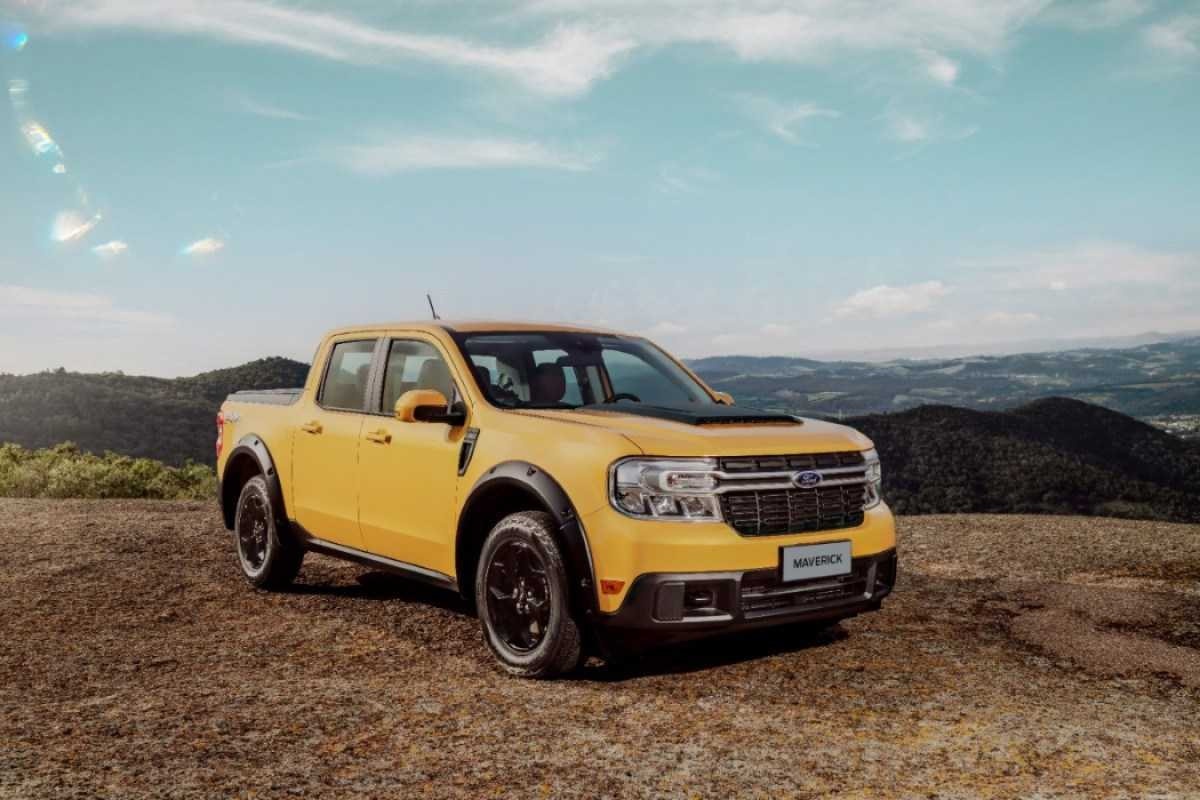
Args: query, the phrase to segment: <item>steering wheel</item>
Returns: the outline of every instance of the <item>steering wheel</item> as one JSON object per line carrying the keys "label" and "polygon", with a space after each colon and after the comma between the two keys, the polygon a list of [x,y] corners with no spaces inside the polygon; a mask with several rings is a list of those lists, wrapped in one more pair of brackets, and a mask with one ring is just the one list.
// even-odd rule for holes
{"label": "steering wheel", "polygon": [[642,402],[638,396],[627,392],[621,392],[613,395],[605,400],[605,403],[615,403],[623,399],[629,400],[635,402]]}

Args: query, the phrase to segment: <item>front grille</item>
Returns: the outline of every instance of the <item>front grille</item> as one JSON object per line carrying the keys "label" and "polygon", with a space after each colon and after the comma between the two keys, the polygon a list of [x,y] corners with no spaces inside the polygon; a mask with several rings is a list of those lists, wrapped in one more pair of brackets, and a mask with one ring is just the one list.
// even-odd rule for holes
{"label": "front grille", "polygon": [[[721,508],[725,521],[743,536],[761,536],[843,529],[863,524],[866,495],[865,472],[852,469],[866,464],[861,452],[847,452],[806,455],[726,458],[721,461],[722,471],[734,477],[726,483],[726,489],[720,496]],[[828,484],[810,488],[789,486],[791,473],[806,470],[839,470],[825,477]],[[757,489],[755,483],[768,484]],[[777,473],[773,478],[762,473]],[[789,473],[781,479],[778,473]]]}
{"label": "front grille", "polygon": [[841,529],[862,525],[864,517],[865,486],[860,485],[807,489],[731,492],[721,496],[721,507],[725,520],[739,533],[745,536],[759,536]]}

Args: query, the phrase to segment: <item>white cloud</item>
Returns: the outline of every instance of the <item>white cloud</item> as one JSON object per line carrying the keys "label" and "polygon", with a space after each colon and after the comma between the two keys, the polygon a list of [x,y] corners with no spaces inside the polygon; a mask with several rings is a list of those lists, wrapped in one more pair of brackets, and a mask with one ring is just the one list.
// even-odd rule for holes
{"label": "white cloud", "polygon": [[120,240],[113,240],[108,242],[94,246],[91,251],[104,260],[112,260],[120,256],[128,250],[128,244]]}
{"label": "white cloud", "polygon": [[926,121],[903,113],[887,115],[887,129],[891,138],[904,143],[915,143],[927,141],[931,136],[930,126]]}
{"label": "white cloud", "polygon": [[1160,56],[1173,61],[1186,63],[1200,59],[1200,15],[1181,15],[1172,19],[1150,25],[1143,30],[1143,42]]}
{"label": "white cloud", "polygon": [[930,3],[925,0],[899,0],[882,9],[873,3],[853,2],[832,3],[825,0],[663,0],[525,0],[519,3],[528,13],[557,18],[569,15],[608,20],[642,41],[660,43],[684,41],[708,43],[726,47],[748,60],[813,61],[840,50],[853,52],[908,49],[913,50],[921,46],[989,53],[1002,49],[1011,35],[1048,4],[1045,0],[959,0],[955,2]]}
{"label": "white cloud", "polygon": [[675,162],[666,162],[660,166],[658,178],[655,183],[655,189],[665,194],[685,194],[695,192],[705,188],[720,180],[720,175],[715,171],[705,166]]}
{"label": "white cloud", "polygon": [[891,106],[882,115],[886,136],[892,140],[909,145],[921,145],[942,141],[957,141],[969,138],[978,132],[978,127],[971,125],[955,125],[947,122],[942,115],[913,112]]}
{"label": "white cloud", "polygon": [[[45,0],[33,5],[43,31],[136,30],[172,35],[202,37],[245,45],[281,48],[319,58],[364,65],[387,65],[417,60],[499,76],[546,96],[579,96],[614,72],[628,53],[666,46],[703,46],[719,48],[742,60],[822,64],[872,55],[922,59],[926,76],[947,86],[956,83],[961,57],[992,58],[1002,53],[1021,29],[1053,7],[1050,0],[899,0],[889,3],[809,0],[507,0],[487,4],[487,14],[475,16],[477,30],[491,23],[505,44],[400,29],[349,14],[333,3],[255,0]],[[1059,20],[1128,18],[1145,0],[1104,0],[1096,11],[1074,3],[1058,14]],[[358,3],[360,13],[386,14],[387,5]],[[510,44],[513,29],[528,29],[528,44]]]}
{"label": "white cloud", "polygon": [[115,306],[112,299],[103,295],[83,293],[69,293],[12,285],[0,285],[0,317],[15,317],[64,319],[138,326],[162,326],[171,324],[174,320],[169,315],[152,312],[122,309]]}
{"label": "white cloud", "polygon": [[651,337],[664,336],[676,336],[689,332],[687,327],[671,321],[660,321],[647,330],[646,334]]}
{"label": "white cloud", "polygon": [[312,117],[292,110],[258,101],[246,95],[237,95],[234,99],[235,108],[239,111],[263,118],[290,121],[311,121]]}
{"label": "white cloud", "polygon": [[221,239],[210,237],[206,237],[186,245],[182,250],[182,254],[188,256],[201,257],[213,255],[224,249],[226,243]]}
{"label": "white cloud", "polygon": [[746,94],[741,94],[735,98],[743,112],[770,133],[790,143],[797,144],[803,141],[801,131],[811,120],[821,118],[836,118],[840,116],[839,112],[809,102],[793,103],[783,103],[767,96]]}
{"label": "white cloud", "polygon": [[742,346],[751,341],[753,338],[745,334],[737,333],[722,333],[711,337],[711,344],[719,349],[725,349]]}
{"label": "white cloud", "polygon": [[590,170],[599,159],[597,154],[583,155],[561,151],[538,142],[501,138],[466,138],[413,136],[384,139],[374,143],[338,147],[330,154],[333,160],[353,171],[369,175],[387,175],[409,170],[426,169],[506,168],[540,168],[579,171]]}
{"label": "white cloud", "polygon": [[955,84],[959,74],[959,65],[953,60],[935,51],[925,48],[920,48],[918,53],[926,74],[934,81],[945,86],[951,86]]}
{"label": "white cloud", "polygon": [[1059,293],[1075,290],[1135,285],[1171,285],[1183,276],[1200,274],[1200,255],[1150,250],[1133,245],[1111,242],[1085,242],[1065,247],[964,262],[968,266],[980,267],[994,276],[995,282],[1010,290],[1051,290]]}
{"label": "white cloud", "polygon": [[1038,321],[1039,317],[1036,313],[1028,312],[992,311],[983,316],[982,320],[986,325],[1008,327],[1029,324]]}
{"label": "white cloud", "polygon": [[1048,8],[1042,17],[1044,22],[1080,31],[1090,31],[1116,27],[1144,15],[1152,6],[1151,0],[1069,0],[1061,1]]}
{"label": "white cloud", "polygon": [[907,286],[895,287],[887,285],[880,285],[857,292],[834,308],[834,316],[846,318],[886,318],[910,315],[930,310],[936,302],[951,292],[941,281],[936,280]]}
{"label": "white cloud", "polygon": [[772,323],[766,323],[759,330],[763,336],[777,338],[782,338],[790,336],[794,334],[794,328],[786,324]]}
{"label": "white cloud", "polygon": [[141,0],[48,0],[38,9],[41,22],[48,31],[107,30],[133,29],[157,33],[204,37],[241,44],[281,48],[320,58],[357,64],[380,65],[416,60],[487,72],[512,79],[532,90],[550,95],[574,95],[586,91],[594,82],[611,74],[616,58],[634,45],[626,36],[565,24],[558,25],[535,44],[522,47],[505,47],[483,44],[457,37],[414,33],[372,25],[336,11],[286,5],[256,0],[166,0],[149,4]]}

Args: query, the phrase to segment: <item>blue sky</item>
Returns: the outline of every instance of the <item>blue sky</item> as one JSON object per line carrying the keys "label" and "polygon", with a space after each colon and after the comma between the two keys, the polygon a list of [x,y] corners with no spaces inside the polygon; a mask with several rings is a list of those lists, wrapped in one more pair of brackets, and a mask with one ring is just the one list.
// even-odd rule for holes
{"label": "blue sky", "polygon": [[307,359],[321,331],[343,323],[425,317],[425,291],[434,293],[444,316],[579,320],[647,334],[680,354],[828,352],[975,345],[1200,328],[1200,2],[987,0],[873,2],[812,0],[357,0],[343,3],[246,0],[0,0],[0,66],[9,97],[0,110],[0,371],[27,372],[49,367],[182,375],[276,353]]}

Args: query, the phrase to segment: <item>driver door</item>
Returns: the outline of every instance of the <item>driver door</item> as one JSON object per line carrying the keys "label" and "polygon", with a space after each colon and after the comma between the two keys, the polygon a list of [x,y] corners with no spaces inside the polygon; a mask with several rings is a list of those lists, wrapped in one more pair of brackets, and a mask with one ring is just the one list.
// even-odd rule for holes
{"label": "driver door", "polygon": [[468,425],[453,427],[445,422],[401,422],[392,414],[396,402],[404,392],[417,389],[435,389],[445,395],[450,403],[461,402],[452,368],[434,341],[415,335],[391,339],[387,344],[387,358],[381,380],[363,428],[359,451],[359,518],[365,546],[369,552],[446,575],[454,575],[453,552],[455,534],[454,523],[458,484],[458,458]]}

